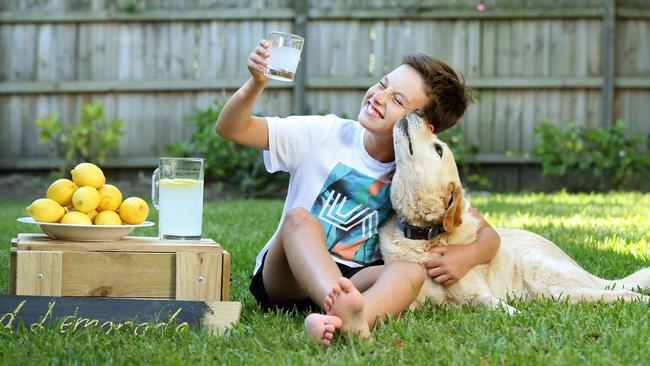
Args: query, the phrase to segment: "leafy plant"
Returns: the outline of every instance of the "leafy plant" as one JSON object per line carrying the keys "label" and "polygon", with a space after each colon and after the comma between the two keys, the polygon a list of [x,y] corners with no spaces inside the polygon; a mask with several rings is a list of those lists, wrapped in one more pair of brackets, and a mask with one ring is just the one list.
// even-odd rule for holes
{"label": "leafy plant", "polygon": [[614,189],[628,189],[634,187],[640,180],[640,172],[650,166],[650,142],[646,141],[646,147],[642,148],[640,139],[637,135],[626,136],[623,121],[618,120],[611,126],[607,128],[592,128],[580,127],[571,121],[563,131],[545,119],[535,128],[534,133],[539,139],[534,151],[535,155],[541,158],[542,162],[543,175],[547,177],[556,178],[570,189],[587,190],[596,188],[601,190]]}
{"label": "leafy plant", "polygon": [[42,118],[37,118],[34,123],[40,128],[39,137],[39,143],[51,143],[58,157],[63,159],[58,171],[63,175],[76,161],[91,161],[101,165],[105,163],[109,153],[118,151],[119,147],[118,141],[125,135],[122,129],[126,121],[122,119],[114,119],[110,121],[104,116],[102,100],[91,103],[84,104],[80,107],[81,117],[78,123],[74,124],[63,123],[58,113],[51,115],[46,115]]}
{"label": "leafy plant", "polygon": [[441,133],[437,134],[438,138],[447,143],[454,155],[457,164],[464,179],[469,186],[478,189],[487,189],[491,187],[491,183],[487,177],[480,172],[480,168],[476,156],[479,151],[478,146],[468,144],[463,142],[463,135],[460,128],[451,128]]}
{"label": "leafy plant", "polygon": [[184,117],[184,121],[193,125],[195,130],[189,140],[168,145],[165,151],[169,155],[181,157],[198,156],[205,158],[205,174],[218,182],[212,188],[221,189],[225,186],[237,187],[240,194],[250,197],[278,197],[279,193],[284,191],[288,181],[288,175],[284,173],[269,174],[265,168],[259,150],[241,145],[221,138],[214,132],[214,125],[223,107],[223,103],[215,101],[213,106],[203,110],[198,110],[193,114]]}

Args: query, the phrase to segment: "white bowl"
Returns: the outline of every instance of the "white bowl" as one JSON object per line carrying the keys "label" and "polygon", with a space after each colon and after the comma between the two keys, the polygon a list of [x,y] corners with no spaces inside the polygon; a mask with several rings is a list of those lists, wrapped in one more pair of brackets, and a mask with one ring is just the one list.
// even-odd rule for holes
{"label": "white bowl", "polygon": [[36,222],[32,217],[21,217],[16,221],[29,224],[35,224],[39,226],[43,232],[53,239],[61,240],[82,241],[111,241],[118,240],[128,235],[134,228],[154,226],[153,222],[146,221],[141,224],[135,225],[82,225]]}

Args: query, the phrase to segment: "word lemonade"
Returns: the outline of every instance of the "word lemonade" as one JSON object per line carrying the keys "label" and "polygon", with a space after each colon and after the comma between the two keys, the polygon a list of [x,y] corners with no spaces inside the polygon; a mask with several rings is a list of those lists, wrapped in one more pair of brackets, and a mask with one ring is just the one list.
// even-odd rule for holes
{"label": "word lemonade", "polygon": [[[203,181],[195,179],[175,178],[164,178],[160,180],[159,213],[159,227],[162,235],[169,238],[173,238],[174,236],[183,237],[200,238],[202,230],[202,217]],[[179,212],[184,213],[179,216]]]}
{"label": "word lemonade", "polygon": [[183,309],[179,308],[165,321],[154,322],[150,321],[117,321],[93,319],[74,315],[69,315],[62,318],[53,316],[53,310],[56,304],[56,301],[49,302],[47,312],[41,316],[37,322],[29,324],[23,322],[20,315],[21,310],[28,300],[22,300],[13,311],[4,314],[0,314],[0,329],[12,331],[21,327],[28,329],[34,332],[39,331],[54,330],[63,334],[70,333],[74,333],[85,328],[94,328],[103,330],[107,334],[123,330],[128,331],[132,331],[135,336],[147,333],[150,329],[164,332],[170,330],[177,333],[183,332],[189,328],[189,324],[185,321],[181,322],[177,322],[177,318]]}
{"label": "word lemonade", "polygon": [[143,223],[148,216],[149,208],[146,202],[138,197],[132,197],[122,200],[122,193],[115,185],[105,184],[106,179],[101,169],[92,163],[79,163],[71,172],[72,180],[63,178],[55,181],[48,187],[45,198],[36,199],[26,210],[36,222],[76,225],[135,225]]}

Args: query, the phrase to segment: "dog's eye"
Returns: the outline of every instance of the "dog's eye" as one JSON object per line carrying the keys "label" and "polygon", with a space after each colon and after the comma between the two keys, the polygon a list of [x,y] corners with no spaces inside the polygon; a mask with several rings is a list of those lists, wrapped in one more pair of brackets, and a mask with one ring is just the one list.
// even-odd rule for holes
{"label": "dog's eye", "polygon": [[439,156],[442,157],[443,155],[443,149],[441,145],[436,143],[435,145],[434,143],[434,147]]}

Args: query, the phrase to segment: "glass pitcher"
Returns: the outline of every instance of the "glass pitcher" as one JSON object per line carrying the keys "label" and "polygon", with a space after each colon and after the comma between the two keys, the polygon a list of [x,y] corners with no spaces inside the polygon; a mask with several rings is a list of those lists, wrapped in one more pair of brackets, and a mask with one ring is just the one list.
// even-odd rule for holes
{"label": "glass pitcher", "polygon": [[152,175],[152,201],[154,206],[159,212],[159,239],[192,240],[201,239],[204,177],[203,167],[204,159],[200,158],[178,158],[160,157],[159,166]]}

